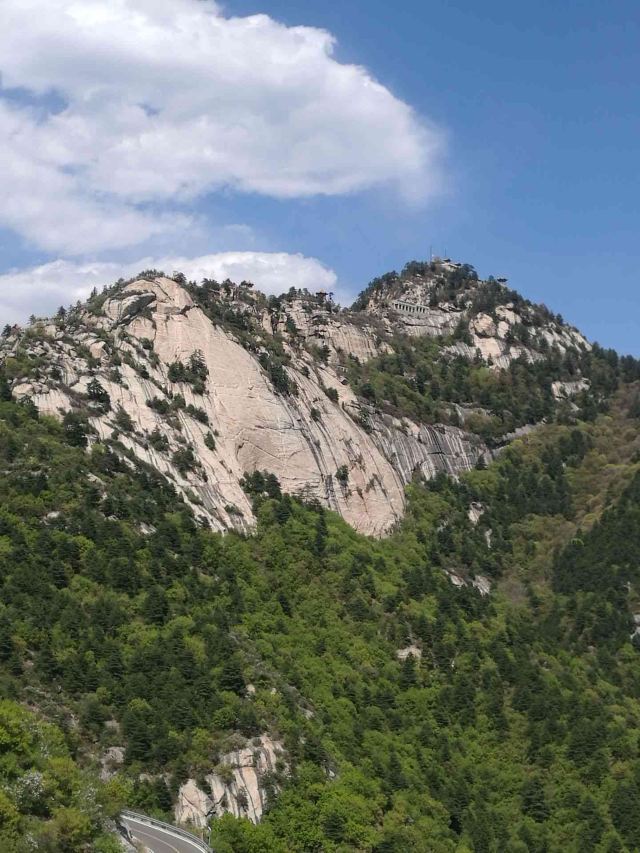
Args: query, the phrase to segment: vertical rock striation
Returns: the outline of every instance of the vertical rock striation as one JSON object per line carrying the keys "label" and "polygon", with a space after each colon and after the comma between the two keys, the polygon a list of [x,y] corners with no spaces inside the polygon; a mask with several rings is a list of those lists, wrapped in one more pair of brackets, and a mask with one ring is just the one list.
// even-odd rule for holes
{"label": "vertical rock striation", "polygon": [[[211,318],[183,285],[172,279],[162,277],[133,281],[107,297],[99,311],[82,309],[70,325],[48,321],[37,334],[13,337],[5,347],[5,358],[20,351],[40,366],[15,382],[13,390],[16,397],[30,397],[41,412],[61,417],[71,409],[85,408],[94,434],[104,440],[115,437],[128,452],[168,476],[195,512],[215,529],[249,530],[255,525],[250,502],[240,483],[245,473],[259,470],[274,473],[285,491],[318,501],[340,513],[355,528],[370,535],[384,535],[402,516],[405,504],[404,487],[416,473],[428,478],[442,470],[453,475],[472,467],[487,450],[477,438],[454,427],[420,425],[374,416],[369,428],[358,418],[359,403],[331,357],[320,363],[303,347],[284,343],[288,363],[281,371],[289,391],[276,387],[276,379],[269,372],[268,332],[249,341]],[[291,310],[306,334],[324,342],[334,354],[338,347],[351,347],[364,359],[386,348],[372,326],[354,324],[323,309],[322,323],[311,324],[313,317],[294,305]],[[175,370],[176,363],[183,366],[197,355],[203,380],[198,383]],[[103,407],[90,399],[97,383],[111,405]],[[301,315],[310,321],[305,327]]]}

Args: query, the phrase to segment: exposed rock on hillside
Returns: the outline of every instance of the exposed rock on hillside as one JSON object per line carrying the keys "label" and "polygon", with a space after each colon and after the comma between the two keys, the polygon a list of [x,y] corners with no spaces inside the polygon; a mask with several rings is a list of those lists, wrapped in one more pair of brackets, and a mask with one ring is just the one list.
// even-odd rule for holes
{"label": "exposed rock on hillside", "polygon": [[454,586],[460,588],[470,586],[476,589],[483,596],[489,595],[491,591],[491,582],[489,578],[482,574],[478,574],[473,577],[468,579],[464,577],[458,572],[451,569],[445,569],[445,574]]}
{"label": "exposed rock on hillside", "polygon": [[454,476],[460,472],[469,469],[470,460],[475,460],[474,464],[481,458],[488,459],[490,455],[475,436],[459,428],[441,425],[418,425],[406,420],[402,423],[396,419],[377,417],[372,420],[373,428],[372,437],[375,443],[392,463],[405,484],[409,483],[416,472],[428,480],[441,472]]}
{"label": "exposed rock on hillside", "polygon": [[[70,410],[87,412],[92,433],[104,440],[115,438],[131,453],[169,477],[198,514],[215,529],[250,529],[254,522],[250,501],[240,485],[245,473],[263,469],[276,475],[285,491],[318,500],[338,512],[357,529],[377,536],[389,530],[404,514],[404,486],[417,471],[428,477],[441,470],[452,474],[472,468],[487,451],[479,439],[456,428],[361,417],[361,407],[330,355],[346,347],[364,359],[388,346],[368,323],[358,325],[335,315],[326,302],[318,312],[322,322],[313,324],[314,313],[295,303],[280,308],[267,305],[263,295],[251,293],[234,302],[234,294],[196,299],[183,283],[163,276],[133,281],[63,318],[8,336],[3,355],[25,364],[24,375],[17,375],[12,389],[17,398],[30,397],[40,411],[60,417]],[[327,342],[327,357],[317,359],[298,340],[299,335]],[[264,328],[275,317],[272,328],[287,327],[292,331],[276,339]],[[247,317],[259,322],[248,334]]]}
{"label": "exposed rock on hillside", "polygon": [[450,352],[472,360],[478,357],[496,368],[506,368],[511,361],[523,357],[530,361],[539,360],[552,350],[562,354],[571,349],[589,349],[590,345],[577,330],[569,326],[543,306],[535,306],[507,288],[504,279],[480,281],[473,269],[467,265],[436,259],[430,263],[412,263],[407,265],[401,275],[391,274],[375,280],[360,296],[355,306],[376,317],[388,317],[397,329],[411,336],[436,336],[453,335],[458,339],[450,348]]}
{"label": "exposed rock on hillside", "polygon": [[178,824],[203,828],[210,817],[230,813],[237,817],[245,817],[256,823],[260,820],[268,799],[276,794],[278,789],[275,778],[278,773],[286,770],[282,757],[283,749],[281,744],[264,735],[247,743],[245,747],[234,750],[222,756],[217,770],[206,777],[207,790],[202,790],[192,778],[180,786],[175,812],[175,819]]}
{"label": "exposed rock on hillside", "polygon": [[[266,297],[247,283],[189,282],[177,273],[173,279],[151,270],[129,283],[122,282],[51,320],[34,322],[27,330],[8,329],[0,346],[0,360],[10,364],[13,396],[31,399],[40,411],[62,418],[68,411],[88,420],[88,440],[119,441],[119,452],[131,454],[167,476],[201,519],[216,529],[250,530],[254,525],[252,502],[241,486],[244,474],[262,470],[275,475],[284,491],[320,502],[338,512],[359,531],[382,536],[404,515],[404,487],[417,474],[427,479],[441,472],[454,476],[490,456],[479,434],[499,448],[524,424],[540,422],[562,406],[567,413],[578,409],[573,401],[591,386],[579,369],[590,349],[582,335],[544,307],[531,304],[498,280],[480,281],[472,267],[436,260],[430,263],[410,262],[399,276],[393,272],[371,282],[350,311],[337,308],[330,294],[291,290],[279,297]],[[416,369],[415,352],[425,336],[437,338],[431,362]],[[380,378],[375,389],[363,374],[367,362]],[[536,382],[537,400],[527,403],[530,381]],[[487,381],[485,364],[501,384]],[[532,366],[523,379],[522,365]]]}
{"label": "exposed rock on hillside", "polygon": [[391,348],[384,338],[389,332],[391,325],[388,321],[377,321],[373,318],[363,318],[349,312],[337,312],[331,302],[324,297],[298,298],[282,301],[271,314],[264,312],[262,316],[262,322],[265,329],[285,334],[294,331],[308,344],[329,348],[329,363],[335,363],[340,354],[350,354],[363,362],[384,352],[390,352]]}

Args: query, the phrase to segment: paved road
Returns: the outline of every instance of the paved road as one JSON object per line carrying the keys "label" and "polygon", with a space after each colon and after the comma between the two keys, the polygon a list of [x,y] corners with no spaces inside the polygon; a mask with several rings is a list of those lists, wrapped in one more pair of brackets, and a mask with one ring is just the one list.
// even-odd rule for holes
{"label": "paved road", "polygon": [[134,838],[143,844],[153,853],[202,853],[202,846],[194,841],[172,834],[169,829],[147,825],[131,816],[126,815],[121,818],[123,824],[127,826]]}

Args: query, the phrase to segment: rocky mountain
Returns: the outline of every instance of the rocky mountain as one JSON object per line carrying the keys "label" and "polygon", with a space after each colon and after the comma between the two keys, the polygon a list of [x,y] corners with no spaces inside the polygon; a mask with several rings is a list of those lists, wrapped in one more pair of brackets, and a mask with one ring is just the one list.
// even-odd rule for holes
{"label": "rocky mountain", "polygon": [[293,291],[268,298],[246,283],[191,282],[150,270],[24,329],[6,327],[0,339],[0,722],[5,750],[0,765],[0,850],[21,853],[34,849],[113,852],[116,817],[125,806],[211,835],[214,850],[276,853],[517,851],[629,853],[637,848],[640,787],[640,362],[593,345],[542,306],[531,305],[497,280],[480,281],[470,266],[413,263],[370,284],[351,309],[338,309],[328,294]]}
{"label": "rocky mountain", "polygon": [[[116,285],[51,319],[34,320],[28,328],[5,328],[0,353],[15,398],[32,400],[40,412],[63,418],[80,442],[110,441],[168,477],[201,520],[215,529],[251,530],[256,523],[244,482],[246,475],[261,471],[274,475],[285,492],[318,501],[341,514],[356,529],[375,536],[388,532],[405,513],[405,487],[415,475],[428,480],[441,471],[454,476],[484,460],[515,431],[552,415],[558,406],[590,388],[591,347],[581,334],[541,306],[534,306],[496,280],[480,281],[471,267],[444,261],[407,264],[401,275],[389,274],[371,283],[349,311],[334,305],[330,294],[289,291],[276,299],[257,292],[250,283],[187,282],[179,273],[170,278],[153,270]],[[403,402],[385,378],[386,365],[426,337],[434,344],[428,364],[394,366],[393,382],[403,381],[423,406]],[[517,412],[502,392],[519,381],[522,393],[529,395],[534,380],[540,401]],[[427,412],[443,371],[456,372],[456,387]],[[377,394],[367,371],[373,371],[383,393]]]}
{"label": "rocky mountain", "polygon": [[456,339],[447,351],[471,359],[478,358],[496,368],[505,368],[515,359],[523,358],[529,362],[541,360],[552,350],[562,355],[572,351],[585,352],[591,346],[578,330],[565,324],[561,317],[555,315],[544,306],[533,304],[508,287],[504,278],[480,281],[471,266],[448,260],[427,263],[413,262],[406,265],[401,275],[391,273],[373,281],[359,297],[354,306],[374,316],[386,317],[407,335],[439,337],[451,335]]}

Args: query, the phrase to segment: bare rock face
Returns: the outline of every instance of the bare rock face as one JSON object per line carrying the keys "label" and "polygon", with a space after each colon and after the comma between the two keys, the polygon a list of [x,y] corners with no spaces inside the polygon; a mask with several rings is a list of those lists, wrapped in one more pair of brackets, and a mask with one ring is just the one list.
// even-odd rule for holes
{"label": "bare rock face", "polygon": [[[470,469],[487,450],[477,438],[452,427],[391,423],[378,417],[369,429],[358,416],[359,403],[329,356],[326,365],[312,357],[306,348],[284,344],[289,361],[278,380],[290,386],[284,392],[268,369],[268,332],[250,344],[211,318],[179,282],[163,277],[133,281],[108,297],[99,310],[82,309],[72,325],[48,322],[37,337],[16,341],[41,365],[35,373],[14,382],[14,396],[31,398],[41,412],[60,417],[77,406],[87,407],[95,434],[105,440],[115,435],[129,451],[167,476],[197,514],[215,529],[250,530],[254,524],[251,503],[240,484],[245,473],[260,470],[275,473],[284,491],[317,500],[341,514],[355,528],[370,535],[384,535],[402,516],[405,504],[404,487],[416,471],[428,478],[441,470],[454,474]],[[370,323],[357,325],[321,306],[321,323],[295,303],[284,310],[286,324],[288,315],[305,334],[327,342],[328,350],[347,349],[366,359],[387,347]],[[108,401],[106,406],[96,399],[96,382]],[[196,358],[198,377],[183,368]]]}
{"label": "bare rock face", "polygon": [[286,773],[286,766],[283,761],[283,746],[266,735],[248,742],[246,746],[223,755],[216,771],[206,777],[207,790],[203,791],[192,778],[180,786],[175,812],[175,819],[178,824],[200,828],[206,826],[210,817],[230,813],[237,817],[245,817],[255,823],[261,819],[268,797],[276,793],[278,789],[274,779],[276,773],[282,764],[282,771]]}
{"label": "bare rock face", "polygon": [[408,420],[400,421],[386,417],[375,416],[372,420],[373,429],[372,436],[373,440],[385,455],[393,464],[404,484],[408,484],[416,472],[428,480],[440,473],[444,473],[455,476],[461,472],[471,470],[480,459],[489,460],[491,454],[477,436],[456,427],[440,425],[418,425]]}
{"label": "bare rock face", "polygon": [[478,574],[473,577],[469,578],[463,576],[458,572],[451,569],[445,569],[445,574],[453,585],[458,588],[470,586],[476,589],[483,597],[489,595],[491,591],[491,582],[489,578],[483,575]]}
{"label": "bare rock face", "polygon": [[436,259],[429,264],[410,264],[400,276],[387,276],[383,286],[375,286],[361,299],[365,312],[372,316],[388,318],[394,328],[407,335],[436,337],[453,336],[458,339],[447,348],[451,355],[473,360],[478,358],[496,369],[507,368],[512,361],[523,358],[531,362],[540,360],[553,349],[561,355],[570,349],[589,350],[591,345],[576,329],[565,324],[542,306],[535,306],[512,293],[505,287],[504,279],[480,281],[470,267],[466,271],[462,264]]}
{"label": "bare rock face", "polygon": [[187,827],[201,828],[207,826],[209,818],[215,814],[214,801],[207,793],[199,788],[195,780],[189,779],[179,788],[177,803],[175,809],[175,819],[177,824]]}
{"label": "bare rock face", "polygon": [[569,399],[575,396],[581,392],[589,389],[590,385],[589,381],[584,378],[570,382],[557,381],[552,383],[552,392],[556,400]]}
{"label": "bare rock face", "polygon": [[125,747],[114,746],[106,749],[100,758],[101,769],[100,774],[101,781],[107,781],[112,778],[124,762]]}
{"label": "bare rock face", "polygon": [[261,323],[265,329],[282,333],[293,330],[308,344],[329,347],[329,363],[335,363],[338,353],[347,353],[364,362],[391,349],[383,337],[390,325],[383,322],[375,322],[370,318],[364,321],[352,313],[336,310],[334,305],[325,298],[312,297],[311,299],[296,298],[282,303],[279,309],[271,315],[263,314]]}
{"label": "bare rock face", "polygon": [[467,515],[472,525],[476,526],[484,513],[485,509],[483,504],[479,502],[474,501],[470,505],[467,512]]}
{"label": "bare rock face", "polygon": [[420,660],[422,656],[422,652],[420,648],[414,644],[412,644],[407,646],[396,651],[396,656],[399,661],[404,661],[411,657],[416,660]]}

